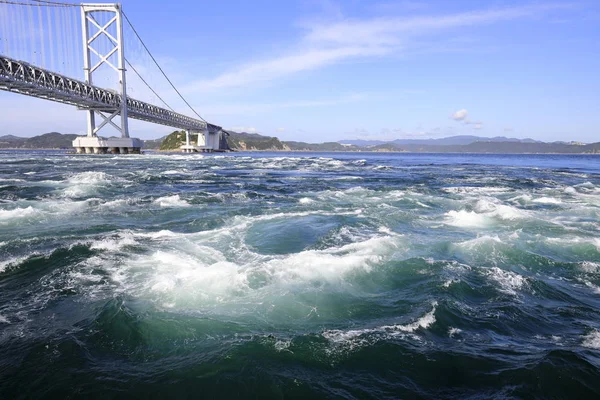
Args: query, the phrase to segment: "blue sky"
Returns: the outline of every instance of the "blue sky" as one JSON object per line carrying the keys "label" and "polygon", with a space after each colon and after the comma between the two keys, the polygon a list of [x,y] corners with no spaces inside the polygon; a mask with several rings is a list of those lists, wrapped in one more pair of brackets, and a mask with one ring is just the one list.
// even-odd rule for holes
{"label": "blue sky", "polygon": [[[275,135],[282,139],[315,142],[360,138],[365,139],[433,138],[464,134],[521,137],[550,141],[559,140],[600,141],[600,0],[561,1],[403,0],[394,1],[324,0],[272,1],[175,1],[166,7],[163,0],[125,0],[122,5],[134,25],[184,95],[205,118],[226,128]],[[52,130],[70,133],[84,132],[84,115],[73,108],[0,91],[0,134],[33,135]],[[132,136],[151,138],[161,136],[172,129],[145,124],[132,124]],[[162,82],[159,91],[182,112],[190,114]]]}

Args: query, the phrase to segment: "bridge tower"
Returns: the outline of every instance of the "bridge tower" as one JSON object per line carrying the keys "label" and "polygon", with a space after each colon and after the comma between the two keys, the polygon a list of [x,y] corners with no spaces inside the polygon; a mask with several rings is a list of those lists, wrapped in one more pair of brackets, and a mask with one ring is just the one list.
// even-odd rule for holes
{"label": "bridge tower", "polygon": [[[93,86],[93,73],[103,65],[106,65],[115,71],[119,80],[119,87],[122,100],[121,107],[108,116],[98,109],[91,109],[87,110],[88,115],[87,136],[92,137],[107,124],[112,124],[121,134],[122,138],[129,138],[127,114],[126,73],[123,40],[123,22],[120,4],[82,4],[81,9],[83,41],[83,54],[85,82]],[[111,46],[106,54],[102,54],[94,47],[94,43],[102,36],[106,38]],[[94,12],[102,12],[114,14],[107,23],[102,25],[97,22],[93,15]],[[97,127],[94,119],[96,113],[105,120]],[[92,52],[99,57],[99,61],[91,66],[91,56]],[[117,67],[111,63],[110,58],[116,52],[118,62]],[[112,123],[112,119],[120,115],[120,125]],[[116,37],[109,33],[112,25],[115,25]]]}
{"label": "bridge tower", "polygon": [[[139,153],[142,146],[142,140],[129,137],[128,116],[128,105],[123,30],[123,16],[121,4],[89,4],[83,3],[81,7],[81,13],[83,44],[84,77],[87,84],[94,85],[93,75],[101,66],[105,65],[115,71],[119,82],[119,92],[121,103],[117,109],[108,109],[104,107],[91,107],[79,108],[87,112],[87,137],[81,137],[76,139],[73,144],[78,153],[105,153],[109,151],[123,153],[135,152]],[[121,138],[100,139],[96,134],[107,125],[112,126],[121,134]],[[98,22],[94,15],[99,12],[111,14],[107,23],[103,24]],[[96,45],[102,37],[109,45],[106,54],[103,54]],[[100,116],[103,120],[100,124],[96,124],[96,116]],[[98,57],[98,61],[92,64],[92,54]],[[118,115],[120,118],[118,124],[113,121]],[[116,53],[117,65],[112,62]]]}

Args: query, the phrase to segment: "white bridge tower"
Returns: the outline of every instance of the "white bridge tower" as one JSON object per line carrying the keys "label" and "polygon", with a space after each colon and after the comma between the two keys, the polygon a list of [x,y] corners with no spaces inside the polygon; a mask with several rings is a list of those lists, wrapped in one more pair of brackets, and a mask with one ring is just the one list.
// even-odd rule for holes
{"label": "white bridge tower", "polygon": [[[78,138],[72,143],[78,153],[105,153],[110,151],[121,153],[139,153],[143,143],[141,140],[129,137],[128,120],[128,104],[123,33],[123,16],[120,4],[100,4],[81,4],[81,13],[83,44],[84,77],[87,84],[94,85],[93,75],[101,66],[105,65],[115,71],[119,82],[119,94],[121,101],[117,108],[97,107],[79,107],[87,112],[87,136]],[[101,139],[97,134],[100,130],[109,125],[116,129],[120,134],[120,138]],[[99,23],[94,16],[95,13],[111,13],[108,22],[104,24]],[[102,37],[109,47],[105,55],[99,50],[100,46],[96,45]],[[103,120],[98,126],[96,123],[96,116],[100,116]],[[111,57],[116,54],[117,66],[111,61]],[[98,57],[98,61],[92,64],[92,54]],[[113,122],[116,117],[120,117],[118,123]]]}

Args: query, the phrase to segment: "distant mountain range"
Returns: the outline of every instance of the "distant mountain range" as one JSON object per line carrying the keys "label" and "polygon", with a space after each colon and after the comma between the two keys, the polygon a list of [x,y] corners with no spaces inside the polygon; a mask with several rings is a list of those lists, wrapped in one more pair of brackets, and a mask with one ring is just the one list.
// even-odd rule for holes
{"label": "distant mountain range", "polygon": [[467,145],[478,141],[491,142],[506,142],[529,143],[542,143],[542,142],[527,138],[526,139],[510,138],[500,136],[491,138],[468,135],[461,135],[457,136],[435,139],[398,139],[390,141],[370,140],[343,140],[338,143],[345,144],[355,145],[361,147],[374,146],[391,143],[397,145]]}
{"label": "distant mountain range", "polygon": [[[490,138],[475,136],[458,136],[436,139],[400,139],[391,141],[343,140],[338,142],[310,143],[294,141],[282,141],[276,137],[266,136],[254,133],[240,132],[230,132],[227,142],[232,150],[239,151],[321,151],[325,152],[344,151],[400,152],[465,153],[497,153],[501,154],[520,153],[586,153],[590,154],[600,153],[600,142],[588,144],[576,142],[554,142],[550,143],[529,139],[524,139],[501,137]],[[25,138],[12,135],[0,136],[0,148],[33,149],[70,149],[72,141],[79,135],[52,132],[29,138]],[[144,148],[148,150],[178,151],[184,137],[184,132],[176,131],[168,135],[157,139],[145,141]],[[195,141],[196,137],[191,138]]]}

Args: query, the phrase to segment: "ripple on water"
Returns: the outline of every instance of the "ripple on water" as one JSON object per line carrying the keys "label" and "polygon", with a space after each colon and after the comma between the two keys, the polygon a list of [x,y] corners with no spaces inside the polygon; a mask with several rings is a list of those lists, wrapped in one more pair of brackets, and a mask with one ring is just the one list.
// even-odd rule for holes
{"label": "ripple on water", "polygon": [[600,333],[600,241],[597,237],[600,196],[600,171],[591,159],[555,155],[549,158],[480,155],[318,154],[150,155],[146,157],[76,157],[53,152],[41,157],[0,151],[0,177],[11,185],[0,187],[0,347],[9,379],[0,379],[0,397],[38,397],[39,393],[64,397],[69,393],[135,393],[138,397],[162,394],[162,383],[169,379],[171,389],[186,387],[192,392],[267,398],[283,393],[292,397],[432,397],[598,397]]}

